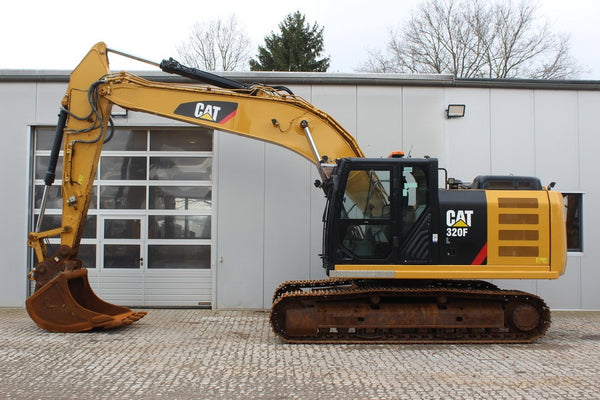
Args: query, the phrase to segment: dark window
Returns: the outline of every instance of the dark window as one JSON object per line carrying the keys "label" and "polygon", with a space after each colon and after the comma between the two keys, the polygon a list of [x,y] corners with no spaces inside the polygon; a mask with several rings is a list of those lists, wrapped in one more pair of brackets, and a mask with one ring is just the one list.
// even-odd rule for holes
{"label": "dark window", "polygon": [[104,238],[109,239],[139,239],[141,236],[141,223],[140,219],[105,219],[104,224]]}
{"label": "dark window", "polygon": [[150,180],[212,180],[212,157],[150,157]]}
{"label": "dark window", "polygon": [[136,269],[140,267],[140,245],[128,245],[106,244],[104,247],[104,268],[115,268]]}
{"label": "dark window", "polygon": [[[59,185],[54,185],[49,188],[49,192],[46,205],[47,209],[62,209],[62,187]],[[40,208],[44,190],[44,185],[35,185],[34,202],[34,208],[36,209]],[[97,197],[96,193],[97,191],[96,187],[93,187],[92,192],[92,196],[89,208],[93,209],[97,208]]]}
{"label": "dark window", "polygon": [[79,246],[77,258],[81,260],[85,268],[96,268],[96,244],[82,244]]}
{"label": "dark window", "polygon": [[103,151],[111,150],[120,151],[143,151],[147,150],[147,130],[135,130],[121,129],[117,128],[112,137],[103,147]]}
{"label": "dark window", "polygon": [[[40,231],[41,232],[61,227],[62,216],[53,214],[45,214]],[[85,226],[82,234],[82,238],[96,238],[96,233],[97,219],[96,215],[87,215]],[[37,226],[39,215],[34,215],[34,226]]]}
{"label": "dark window", "polygon": [[102,156],[100,164],[101,171],[100,178],[104,180],[146,180],[146,157],[124,157]]}
{"label": "dark window", "polygon": [[[37,128],[35,135],[35,150],[51,150],[53,145],[55,134],[56,128]],[[61,144],[61,148],[63,147]]]}
{"label": "dark window", "polygon": [[148,245],[148,268],[155,268],[200,269],[210,269],[210,260],[211,254],[209,245],[188,246],[176,245]]}
{"label": "dark window", "polygon": [[148,239],[210,239],[211,231],[211,216],[186,216],[165,215],[161,216],[148,216]]}
{"label": "dark window", "polygon": [[150,204],[148,208],[153,209],[178,210],[197,210],[210,211],[212,203],[212,190],[210,186],[150,186],[149,200]]}
{"label": "dark window", "polygon": [[103,186],[100,190],[100,209],[146,209],[146,187],[142,186]]}
{"label": "dark window", "polygon": [[563,193],[563,195],[565,206],[566,219],[567,245],[568,251],[577,252],[583,252],[582,213],[582,193]]}
{"label": "dark window", "polygon": [[[50,156],[37,156],[35,164],[35,174],[34,179],[44,179],[49,165]],[[62,164],[63,158],[61,155],[58,159],[57,166],[55,172],[56,179],[59,180],[62,178]]]}
{"label": "dark window", "polygon": [[[48,188],[48,192],[46,200],[46,205],[47,209],[62,209],[62,196],[61,189],[62,189],[60,185],[55,185]],[[34,195],[34,209],[40,209],[44,191],[44,186],[40,185],[36,185]]]}
{"label": "dark window", "polygon": [[204,151],[208,152],[212,151],[212,131],[199,129],[197,130],[171,130],[167,131],[153,130],[150,141],[150,151]]}

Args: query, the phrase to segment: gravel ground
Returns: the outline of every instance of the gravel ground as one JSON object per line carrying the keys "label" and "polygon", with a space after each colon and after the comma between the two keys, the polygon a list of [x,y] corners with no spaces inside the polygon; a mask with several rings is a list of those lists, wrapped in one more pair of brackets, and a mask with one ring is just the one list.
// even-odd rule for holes
{"label": "gravel ground", "polygon": [[270,330],[267,311],[222,311],[187,309],[152,309],[144,319],[130,326],[114,330],[72,334],[50,333],[39,329],[29,318],[25,310],[0,308],[0,399],[451,399],[600,399],[600,312],[552,312],[553,323],[546,336],[529,345],[285,345]]}

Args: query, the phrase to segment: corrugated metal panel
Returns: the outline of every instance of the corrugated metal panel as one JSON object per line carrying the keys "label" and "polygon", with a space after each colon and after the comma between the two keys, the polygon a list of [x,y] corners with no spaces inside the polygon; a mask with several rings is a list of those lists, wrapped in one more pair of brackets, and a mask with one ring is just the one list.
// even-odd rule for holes
{"label": "corrugated metal panel", "polygon": [[535,165],[534,148],[535,144],[534,125],[534,96],[532,90],[496,90],[490,92],[490,102],[491,170],[491,174],[510,175],[535,175]]}

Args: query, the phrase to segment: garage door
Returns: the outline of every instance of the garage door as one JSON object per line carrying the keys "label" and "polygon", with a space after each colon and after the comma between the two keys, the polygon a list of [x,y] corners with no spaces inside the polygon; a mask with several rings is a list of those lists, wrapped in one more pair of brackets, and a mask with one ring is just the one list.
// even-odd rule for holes
{"label": "garage door", "polygon": [[[213,244],[212,225],[212,195],[213,131],[201,129],[143,129],[117,128],[112,140],[105,144],[99,165],[94,194],[80,248],[79,256],[89,270],[89,278],[93,288],[103,299],[120,305],[139,306],[211,306]],[[37,221],[43,188],[43,179],[48,163],[54,128],[37,128],[34,135],[32,223]],[[43,230],[60,226],[60,184],[52,189],[43,223]],[[52,246],[60,243],[57,238],[50,241]]]}

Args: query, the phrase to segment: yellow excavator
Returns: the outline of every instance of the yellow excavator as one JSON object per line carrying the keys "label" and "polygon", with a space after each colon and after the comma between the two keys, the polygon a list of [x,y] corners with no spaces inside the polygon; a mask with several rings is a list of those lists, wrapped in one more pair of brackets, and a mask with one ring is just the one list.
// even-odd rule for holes
{"label": "yellow excavator", "polygon": [[[25,302],[30,317],[43,329],[64,333],[113,328],[134,323],[146,314],[108,303],[95,296],[77,253],[84,226],[102,146],[112,136],[111,105],[144,112],[277,144],[297,153],[316,165],[321,179],[314,184],[323,190],[327,199],[324,217],[323,263],[328,279],[284,282],[274,293],[270,319],[274,331],[284,342],[299,343],[528,343],[543,335],[551,323],[549,309],[541,298],[521,291],[501,290],[486,279],[556,279],[565,271],[566,245],[564,206],[561,194],[542,186],[538,178],[514,176],[478,176],[470,185],[446,178],[440,189],[438,161],[433,158],[412,158],[396,152],[385,158],[366,158],[353,137],[330,116],[294,94],[288,88],[245,84],[184,66],[171,58],[157,65],[164,71],[190,78],[190,83],[168,83],[149,81],[127,72],[110,73],[107,53],[126,55],[98,42],[70,75],[70,82],[62,103],[54,144],[45,181],[46,189],[52,184],[59,152],[64,141],[62,188],[63,211],[61,227],[40,232],[48,189],[44,193],[36,231],[29,234],[28,245],[34,249],[38,262],[28,275],[35,281],[35,292]],[[49,255],[45,240],[56,235],[62,239],[57,253]]]}

